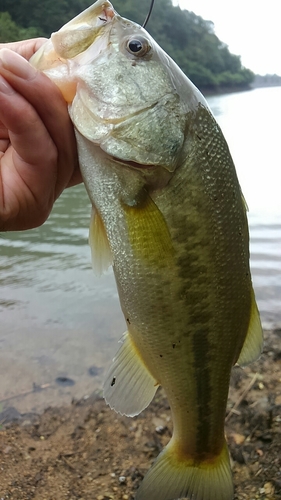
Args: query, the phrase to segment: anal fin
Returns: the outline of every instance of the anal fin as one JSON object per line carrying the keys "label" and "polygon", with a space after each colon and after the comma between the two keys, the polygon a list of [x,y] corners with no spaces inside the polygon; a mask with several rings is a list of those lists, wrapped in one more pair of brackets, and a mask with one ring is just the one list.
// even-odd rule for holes
{"label": "anal fin", "polygon": [[254,292],[252,289],[252,304],[250,321],[248,330],[247,335],[245,340],[237,362],[241,366],[245,366],[258,359],[262,353],[263,343],[263,335],[261,323],[259,314],[255,298]]}
{"label": "anal fin", "polygon": [[109,370],[104,386],[104,397],[109,406],[117,412],[129,416],[134,416],[138,414],[149,405],[155,394],[158,384],[148,370],[138,352],[130,336],[130,333],[126,332],[121,340],[122,344]]}

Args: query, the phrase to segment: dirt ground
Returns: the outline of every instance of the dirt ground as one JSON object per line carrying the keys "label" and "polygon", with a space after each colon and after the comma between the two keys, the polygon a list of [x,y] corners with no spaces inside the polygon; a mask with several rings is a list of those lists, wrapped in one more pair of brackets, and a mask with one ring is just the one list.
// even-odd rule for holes
{"label": "dirt ground", "polygon": [[[109,409],[97,395],[78,401],[73,401],[72,405],[58,408],[49,408],[41,415],[17,415],[11,408],[0,413],[0,500],[132,500],[145,473],[161,449],[170,440],[172,425],[169,407],[161,390],[148,409],[134,419],[119,416]],[[266,332],[264,352],[260,360],[246,369],[234,368],[232,377],[226,421],[226,432],[233,464],[233,473],[236,500],[281,499],[281,329],[273,332]]]}

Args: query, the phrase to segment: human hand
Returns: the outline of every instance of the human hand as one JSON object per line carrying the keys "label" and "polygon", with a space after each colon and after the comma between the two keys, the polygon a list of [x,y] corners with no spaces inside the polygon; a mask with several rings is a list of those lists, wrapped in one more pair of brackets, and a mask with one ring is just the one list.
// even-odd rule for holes
{"label": "human hand", "polygon": [[58,88],[47,76],[33,68],[24,58],[29,59],[45,41],[45,39],[35,39],[22,42],[7,44],[0,44],[0,56],[0,231],[29,229],[41,225],[47,218],[55,201],[64,189],[83,181],[79,170],[75,136],[73,127],[68,114],[67,106]]}

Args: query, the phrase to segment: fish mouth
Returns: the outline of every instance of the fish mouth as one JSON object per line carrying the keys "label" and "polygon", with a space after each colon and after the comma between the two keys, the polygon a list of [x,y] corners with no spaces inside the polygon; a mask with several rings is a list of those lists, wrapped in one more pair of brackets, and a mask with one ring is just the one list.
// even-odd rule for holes
{"label": "fish mouth", "polygon": [[106,0],[98,0],[94,4],[63,26],[59,31],[52,33],[51,37],[30,59],[31,64],[41,71],[47,71],[62,65],[67,65],[68,60],[74,59],[78,55],[87,50],[103,33],[106,28],[113,20],[117,14],[110,2]]}
{"label": "fish mouth", "polygon": [[56,32],[51,35],[51,40],[55,51],[58,56],[67,59],[72,59],[89,48],[103,32],[105,27],[110,23],[111,23],[117,13],[109,1],[99,0],[91,6]]}

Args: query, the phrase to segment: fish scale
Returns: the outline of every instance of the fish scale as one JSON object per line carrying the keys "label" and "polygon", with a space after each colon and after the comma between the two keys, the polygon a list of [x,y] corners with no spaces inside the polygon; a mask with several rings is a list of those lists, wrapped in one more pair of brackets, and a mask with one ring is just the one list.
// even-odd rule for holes
{"label": "fish scale", "polygon": [[[224,422],[231,368],[237,361],[244,365],[259,357],[262,346],[262,332],[249,271],[249,238],[245,204],[227,144],[204,98],[178,67],[142,27],[119,16],[108,1],[98,0],[95,4],[64,26],[32,57],[32,63],[47,74],[59,87],[69,104],[69,113],[75,128],[81,172],[93,207],[90,236],[94,268],[99,272],[112,264],[127,329],[105,381],[104,394],[107,403],[119,413],[134,416],[149,405],[159,385],[163,386],[171,408],[174,434],[146,475],[136,495],[136,500],[175,500],[186,496],[195,500],[232,500],[233,490],[229,457],[224,435]],[[130,49],[130,40],[134,40],[134,51]]]}

